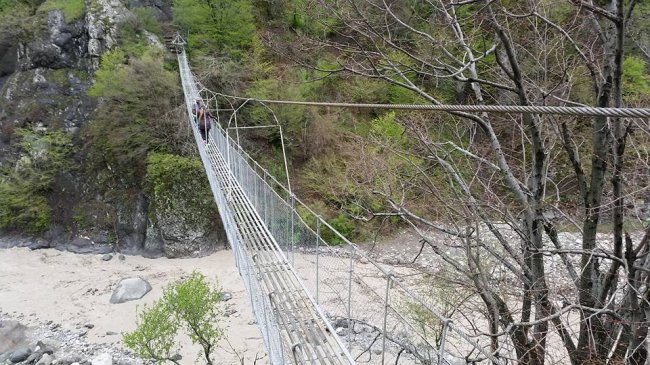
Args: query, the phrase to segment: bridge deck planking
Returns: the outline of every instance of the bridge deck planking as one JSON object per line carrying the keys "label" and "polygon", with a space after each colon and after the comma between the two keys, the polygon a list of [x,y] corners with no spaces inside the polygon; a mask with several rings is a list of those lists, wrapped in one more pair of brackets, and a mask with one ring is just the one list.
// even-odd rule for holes
{"label": "bridge deck planking", "polygon": [[[309,308],[297,302],[305,299],[302,291],[292,288],[286,284],[283,277],[275,270],[269,279],[268,275],[264,276],[264,271],[269,272],[265,270],[260,273],[260,277],[267,285],[267,289],[272,300],[274,294],[279,294],[284,300],[280,302],[275,301],[276,308],[281,306],[281,311],[275,314],[284,313],[284,316],[295,317],[299,315],[304,316],[303,312]],[[259,253],[266,253],[270,253],[269,249],[268,240],[264,235],[262,231],[249,214],[250,210],[241,210],[237,210],[239,227],[248,248],[258,252],[253,257],[260,257]],[[313,327],[303,328],[297,328],[294,326],[290,326],[289,335],[291,344],[301,344],[304,350],[306,345],[302,339],[303,336],[309,333],[314,334]],[[277,263],[278,259],[283,264],[281,257],[277,254],[271,257],[267,254],[266,255],[264,262]],[[295,323],[291,318],[281,318],[284,324]],[[287,296],[287,292],[296,293],[298,297]],[[326,353],[321,353],[318,357],[331,357]],[[235,194],[233,198],[240,200],[242,198],[239,194]],[[245,202],[239,200],[237,206],[241,207]],[[261,261],[255,260],[256,265]],[[307,322],[316,323],[312,320]],[[249,215],[248,218],[242,215]],[[284,264],[285,272],[287,267]],[[300,322],[305,323],[302,319]]]}
{"label": "bridge deck planking", "polygon": [[[278,248],[260,218],[255,212],[254,208],[241,189],[231,172],[225,165],[225,161],[215,146],[211,145],[206,150],[212,170],[218,175],[222,184],[222,189],[226,190],[230,198],[229,204],[233,211],[235,220],[244,240],[246,250],[250,253],[254,252],[253,257],[263,257],[262,261],[254,260],[254,266],[261,281],[265,286],[269,298],[278,297],[283,300],[271,300],[276,307],[274,313],[283,331],[283,337],[289,348],[300,349],[305,356],[301,359],[296,359],[296,363],[329,364],[345,364],[350,362],[343,359],[336,343],[331,337],[336,335],[329,332],[322,323],[311,302],[304,292],[283,256],[279,253]],[[275,266],[275,270],[264,270],[269,267]]]}
{"label": "bridge deck planking", "polygon": [[[300,343],[304,351],[307,344],[315,345],[316,357],[320,359],[333,357],[327,348],[323,348],[321,341],[313,339],[325,338],[323,330],[314,319],[315,313],[309,310],[310,304],[304,292],[297,288],[291,277],[285,279],[284,275],[289,271],[288,263],[275,252],[277,255],[270,255],[271,251],[267,245],[266,238],[259,226],[247,225],[251,228],[239,227],[244,234],[244,240],[251,251],[256,252],[253,256],[256,267],[276,265],[276,270],[266,270],[260,267],[259,274],[260,278],[266,283],[272,303],[280,309],[279,313],[283,313],[283,323],[292,328],[291,335],[292,344]],[[295,327],[296,323],[300,323],[302,327]],[[307,337],[307,342],[300,340]],[[281,300],[273,299],[280,297]]]}

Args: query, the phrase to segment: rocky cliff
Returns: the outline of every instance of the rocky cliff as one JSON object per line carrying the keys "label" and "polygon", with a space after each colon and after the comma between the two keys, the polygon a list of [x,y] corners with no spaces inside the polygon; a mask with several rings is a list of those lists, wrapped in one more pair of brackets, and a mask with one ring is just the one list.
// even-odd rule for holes
{"label": "rocky cliff", "polygon": [[[70,21],[64,9],[44,10],[46,3],[39,3],[23,8],[23,19],[13,19],[16,29],[4,31],[0,37],[0,202],[12,206],[0,211],[6,224],[0,224],[0,246],[27,245],[34,247],[53,247],[78,252],[120,252],[153,256],[165,255],[173,257],[205,254],[225,245],[225,237],[219,223],[188,225],[184,217],[156,210],[150,203],[150,199],[143,186],[126,184],[119,190],[104,186],[96,171],[85,168],[89,152],[86,142],[84,130],[92,119],[101,100],[87,94],[104,53],[119,46],[118,26],[134,18],[133,9],[148,8],[160,22],[168,21],[171,15],[169,2],[160,0],[123,2],[119,0],[84,0],[84,14]],[[141,42],[161,45],[155,35],[147,33]],[[37,188],[29,187],[24,181],[46,181]],[[11,221],[11,215],[24,216],[20,222]],[[109,175],[111,166],[106,166]]]}

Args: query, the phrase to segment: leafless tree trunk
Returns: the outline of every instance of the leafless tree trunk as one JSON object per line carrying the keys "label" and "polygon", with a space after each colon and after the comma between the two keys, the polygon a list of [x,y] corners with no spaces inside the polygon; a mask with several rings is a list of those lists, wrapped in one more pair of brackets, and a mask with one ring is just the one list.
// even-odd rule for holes
{"label": "leafless tree trunk", "polygon": [[[409,191],[403,187],[381,191],[388,206],[413,225],[439,231],[463,245],[463,261],[436,249],[438,243],[424,232],[423,239],[454,270],[464,276],[484,305],[491,345],[496,350],[507,338],[514,346],[514,354],[520,364],[543,364],[549,361],[549,333],[554,331],[572,364],[601,363],[626,360],[637,365],[646,362],[647,354],[645,339],[648,334],[650,293],[649,226],[636,244],[625,230],[626,204],[640,191],[626,184],[626,169],[635,155],[640,164],[648,164],[648,152],[627,154],[631,133],[636,130],[635,144],[648,142],[649,122],[604,117],[568,119],[532,114],[505,116],[456,112],[448,115],[410,114],[399,117],[415,144],[409,148],[389,146],[397,157],[418,156],[426,165],[413,167],[419,188]],[[626,29],[636,1],[608,0],[606,6],[587,0],[527,1],[469,0],[428,0],[408,2],[383,0],[318,0],[313,4],[330,15],[331,36],[320,39],[304,39],[311,46],[323,46],[338,55],[338,69],[324,71],[379,80],[404,88],[434,104],[454,101],[439,90],[460,90],[467,103],[483,104],[623,106],[623,66]],[[551,211],[558,212],[564,221],[575,222],[580,232],[580,247],[565,247],[558,222],[546,216]],[[503,291],[489,275],[492,265],[500,265],[521,289],[516,293]],[[413,212],[428,209],[416,204],[424,191],[430,194],[430,211],[443,210],[447,216],[446,222],[437,223]],[[563,183],[573,186],[581,212],[577,214],[562,209]],[[611,243],[605,244],[599,234],[604,214],[611,223]],[[456,130],[455,135],[438,138],[431,123],[439,123],[445,131]],[[433,170],[448,182],[444,189],[433,181]],[[557,260],[562,273],[546,271]],[[408,199],[392,199],[397,191]],[[521,141],[509,145],[508,135]],[[570,173],[558,178],[565,165]],[[579,317],[579,324],[571,323],[570,316]]]}

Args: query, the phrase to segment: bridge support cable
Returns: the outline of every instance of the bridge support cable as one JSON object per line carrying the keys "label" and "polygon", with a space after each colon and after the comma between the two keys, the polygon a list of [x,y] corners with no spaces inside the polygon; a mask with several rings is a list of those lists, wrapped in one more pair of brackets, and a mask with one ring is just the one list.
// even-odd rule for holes
{"label": "bridge support cable", "polygon": [[227,151],[225,138],[221,129],[211,134],[211,138],[215,143],[204,147],[197,125],[193,121],[191,106],[198,94],[184,51],[179,51],[178,59],[188,116],[210,184],[229,241],[233,249],[239,271],[243,279],[272,364],[354,364],[354,362],[322,312],[317,307],[290,266],[284,254],[239,183],[221,151]]}
{"label": "bridge support cable", "polygon": [[411,288],[422,284],[420,278],[411,279],[397,275],[370,258],[294,195],[252,158],[219,124],[213,125],[210,145],[204,146],[191,111],[191,105],[199,94],[184,51],[181,47],[178,59],[188,116],[219,212],[235,257],[272,364],[353,364],[357,361],[373,364],[450,364],[454,363],[503,364],[516,357],[514,347],[507,339],[496,346],[490,337],[466,334],[475,329],[474,323],[456,323],[442,315],[435,309],[440,298],[423,298]]}

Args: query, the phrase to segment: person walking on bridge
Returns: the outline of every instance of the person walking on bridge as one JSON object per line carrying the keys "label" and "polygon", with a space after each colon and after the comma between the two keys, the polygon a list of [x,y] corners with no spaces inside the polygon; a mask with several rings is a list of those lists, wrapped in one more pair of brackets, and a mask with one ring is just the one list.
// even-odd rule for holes
{"label": "person walking on bridge", "polygon": [[205,105],[201,105],[198,110],[197,115],[199,130],[204,143],[204,144],[209,145],[209,133],[211,128],[211,124],[214,117],[207,109]]}
{"label": "person walking on bridge", "polygon": [[198,122],[199,118],[199,113],[201,106],[204,106],[203,100],[199,97],[197,97],[192,105],[192,112],[194,116],[194,121],[197,122]]}

